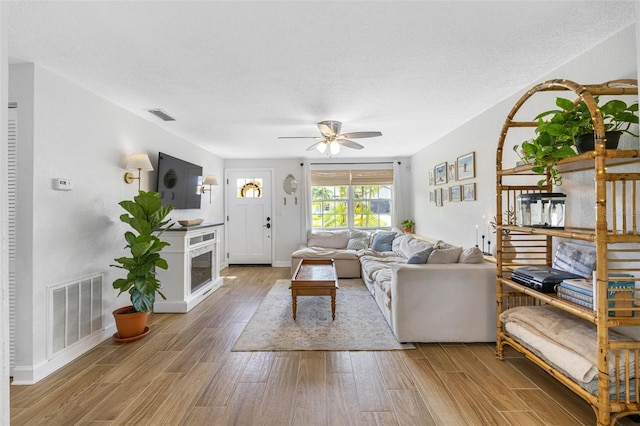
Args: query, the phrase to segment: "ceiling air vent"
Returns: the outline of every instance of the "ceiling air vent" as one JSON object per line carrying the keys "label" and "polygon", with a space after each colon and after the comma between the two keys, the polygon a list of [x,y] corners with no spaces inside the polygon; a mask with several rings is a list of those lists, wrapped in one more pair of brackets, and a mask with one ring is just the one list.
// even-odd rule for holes
{"label": "ceiling air vent", "polygon": [[164,121],[177,121],[172,117],[160,109],[149,109],[148,112],[159,118]]}

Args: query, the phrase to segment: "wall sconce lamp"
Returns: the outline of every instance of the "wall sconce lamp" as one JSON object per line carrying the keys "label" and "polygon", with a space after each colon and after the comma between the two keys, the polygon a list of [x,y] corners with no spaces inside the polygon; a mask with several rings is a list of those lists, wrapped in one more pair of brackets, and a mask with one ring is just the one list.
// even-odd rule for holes
{"label": "wall sconce lamp", "polygon": [[[219,184],[215,175],[207,175],[204,180],[203,183],[201,190],[202,194],[203,194],[207,191],[210,193],[210,205],[212,201],[212,186],[216,186]],[[206,186],[207,184],[209,187],[207,190]]]}
{"label": "wall sconce lamp", "polygon": [[125,172],[124,179],[127,184],[132,184],[136,180],[138,180],[138,190],[142,189],[141,188],[141,171],[154,171],[153,167],[147,153],[136,153],[128,156],[126,166],[126,170],[138,170],[138,176],[136,177],[130,172]]}

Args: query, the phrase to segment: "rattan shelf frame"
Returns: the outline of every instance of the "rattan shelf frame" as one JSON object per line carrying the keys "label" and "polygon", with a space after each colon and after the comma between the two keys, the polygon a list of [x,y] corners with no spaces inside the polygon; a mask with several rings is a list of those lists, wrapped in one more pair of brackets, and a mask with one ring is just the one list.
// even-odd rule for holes
{"label": "rattan shelf frame", "polygon": [[[604,95],[637,97],[638,85],[636,80],[618,80],[597,84],[581,85],[570,80],[558,79],[544,82],[533,87],[518,100],[509,113],[502,128],[496,152],[496,267],[497,322],[496,345],[498,358],[502,360],[504,347],[508,345],[520,352],[590,404],[594,410],[598,425],[611,425],[621,416],[640,412],[640,360],[635,364],[636,379],[626,381],[623,387],[618,386],[613,397],[609,393],[609,358],[624,364],[629,372],[629,354],[635,354],[637,360],[640,356],[640,341],[610,342],[608,336],[610,327],[640,326],[640,289],[630,291],[632,304],[630,317],[609,315],[608,282],[610,272],[628,271],[634,274],[636,287],[640,279],[640,234],[637,225],[640,173],[616,173],[615,169],[619,166],[640,162],[640,149],[605,150],[605,128],[602,115],[594,97]],[[593,193],[596,216],[594,227],[553,229],[502,224],[503,212],[510,208],[515,210],[516,194],[552,192],[547,173],[547,183],[540,187],[534,184],[540,175],[533,173],[531,165],[503,167],[503,152],[509,130],[517,128],[533,128],[537,127],[537,122],[516,120],[516,114],[527,101],[536,94],[551,91],[570,92],[588,106],[594,125],[595,150],[560,161],[557,168],[563,174],[593,170],[595,184]],[[499,318],[503,311],[513,306],[548,304],[595,324],[597,336],[598,358],[598,395],[593,395],[513,338],[504,330]],[[511,271],[518,266],[540,264],[551,265],[553,240],[557,238],[584,241],[595,244],[598,267],[596,274],[595,287],[597,303],[593,310],[571,303],[552,294],[541,293],[510,280]],[[503,262],[504,238],[503,231],[509,231],[511,243],[523,257]],[[630,262],[610,259],[610,253],[621,253],[633,256]],[[524,176],[515,184],[502,181],[513,176]],[[617,368],[611,377],[617,382],[622,376]],[[631,244],[633,248],[627,248],[622,244]],[[608,221],[607,213],[614,219]]]}

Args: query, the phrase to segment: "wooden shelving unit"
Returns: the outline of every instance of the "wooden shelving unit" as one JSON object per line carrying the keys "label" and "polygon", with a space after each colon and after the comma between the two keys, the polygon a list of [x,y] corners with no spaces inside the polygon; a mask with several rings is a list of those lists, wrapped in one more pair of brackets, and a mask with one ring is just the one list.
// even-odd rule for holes
{"label": "wooden shelving unit", "polygon": [[[602,116],[593,97],[598,96],[638,96],[637,80],[620,80],[594,85],[582,85],[566,80],[551,80],[533,87],[514,105],[503,126],[496,153],[496,206],[497,240],[496,244],[497,282],[497,356],[502,360],[504,345],[509,345],[523,354],[593,406],[598,425],[612,425],[619,417],[640,411],[640,341],[631,339],[623,342],[609,340],[609,328],[614,327],[640,327],[640,166],[640,149],[608,150],[604,148],[605,130]],[[514,119],[521,107],[537,94],[551,91],[566,91],[585,102],[591,113],[595,129],[596,149],[561,161],[558,168],[566,182],[573,172],[594,170],[593,200],[597,218],[592,228],[545,229],[502,224],[502,214],[509,209],[516,209],[516,197],[520,194],[553,192],[550,184],[540,187],[535,184],[541,176],[531,172],[531,166],[503,165],[503,149],[510,149],[522,140],[506,142],[510,129],[530,127],[532,136],[537,123],[529,121],[518,121]],[[508,334],[500,320],[500,314],[511,307],[550,304],[551,305],[594,324],[597,334],[598,392],[593,394]],[[511,271],[519,266],[552,264],[554,239],[578,240],[595,244],[597,258],[597,268],[594,289],[598,299],[593,311],[559,298],[554,294],[541,293],[510,280]],[[622,272],[631,275],[636,288],[627,290],[632,303],[632,316],[616,316],[610,305],[609,275]],[[624,381],[614,392],[610,390],[609,363],[611,359],[635,373],[636,379]],[[511,242],[518,253],[514,261],[503,262],[503,229],[508,229]],[[631,164],[635,166],[620,167]]]}

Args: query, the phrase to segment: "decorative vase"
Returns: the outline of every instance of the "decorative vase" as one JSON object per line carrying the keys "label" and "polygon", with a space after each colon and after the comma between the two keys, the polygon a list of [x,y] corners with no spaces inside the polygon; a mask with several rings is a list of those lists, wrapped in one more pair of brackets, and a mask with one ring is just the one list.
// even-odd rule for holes
{"label": "decorative vase", "polygon": [[[517,254],[513,245],[511,241],[511,236],[508,234],[503,234],[502,241],[503,245],[502,254],[502,262],[510,263],[516,258]],[[493,256],[497,258],[497,247],[493,247]]]}
{"label": "decorative vase", "polygon": [[402,226],[401,228],[404,233],[413,233],[414,231],[414,227],[412,226]]}
{"label": "decorative vase", "polygon": [[137,312],[133,310],[133,306],[124,306],[113,311],[113,315],[116,323],[117,332],[114,336],[115,339],[119,341],[128,341],[135,340],[142,337],[148,333],[147,320],[150,312]]}
{"label": "decorative vase", "polygon": [[[576,136],[575,145],[578,153],[582,153],[594,150],[594,134],[592,133]],[[606,141],[605,145],[606,149],[616,149],[618,145],[622,132],[618,131],[605,132]]]}

